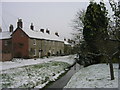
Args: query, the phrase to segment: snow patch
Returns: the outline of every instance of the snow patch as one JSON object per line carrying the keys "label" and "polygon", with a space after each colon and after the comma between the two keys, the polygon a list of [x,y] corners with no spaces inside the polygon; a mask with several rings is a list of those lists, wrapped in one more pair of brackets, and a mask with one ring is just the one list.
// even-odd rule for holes
{"label": "snow patch", "polygon": [[114,70],[115,80],[111,80],[110,76],[109,67],[108,65],[104,64],[99,64],[95,65],[92,65],[87,67],[80,70],[75,74],[74,74],[68,83],[64,88],[118,88],[118,64],[114,64]]}
{"label": "snow patch", "polygon": [[74,55],[70,55],[68,56],[63,56],[53,57],[45,58],[43,59],[39,58],[35,60],[36,59],[22,59],[14,58],[12,61],[0,62],[1,66],[2,64],[2,69],[0,71],[3,70],[9,69],[12,68],[21,67],[25,66],[38,64],[42,63],[46,63],[52,61],[58,61],[65,62],[71,65],[75,62],[74,57]]}

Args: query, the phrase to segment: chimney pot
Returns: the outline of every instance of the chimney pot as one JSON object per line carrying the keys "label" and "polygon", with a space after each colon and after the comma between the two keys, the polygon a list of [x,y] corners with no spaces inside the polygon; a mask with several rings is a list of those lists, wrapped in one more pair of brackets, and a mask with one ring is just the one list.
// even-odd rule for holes
{"label": "chimney pot", "polygon": [[50,34],[50,32],[47,28],[46,31],[46,33]]}
{"label": "chimney pot", "polygon": [[0,26],[0,32],[2,32],[2,28]]}
{"label": "chimney pot", "polygon": [[13,32],[14,27],[12,26],[14,25],[10,24],[9,31],[12,32]]}
{"label": "chimney pot", "polygon": [[40,29],[41,32],[44,33],[44,29]]}
{"label": "chimney pot", "polygon": [[18,27],[22,28],[23,26],[22,19],[18,19],[17,26]]}
{"label": "chimney pot", "polygon": [[33,22],[32,24],[31,22],[30,29],[33,30],[34,30]]}
{"label": "chimney pot", "polygon": [[0,26],[0,32],[2,32],[2,28]]}
{"label": "chimney pot", "polygon": [[64,38],[64,41],[66,41],[66,38]]}
{"label": "chimney pot", "polygon": [[59,37],[59,36],[58,32],[55,32],[55,35]]}

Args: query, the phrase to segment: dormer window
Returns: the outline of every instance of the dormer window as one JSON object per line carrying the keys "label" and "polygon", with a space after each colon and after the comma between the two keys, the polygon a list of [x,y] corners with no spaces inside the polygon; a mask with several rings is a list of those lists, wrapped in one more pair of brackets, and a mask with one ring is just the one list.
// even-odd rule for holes
{"label": "dormer window", "polygon": [[36,45],[36,39],[33,39],[33,45]]}

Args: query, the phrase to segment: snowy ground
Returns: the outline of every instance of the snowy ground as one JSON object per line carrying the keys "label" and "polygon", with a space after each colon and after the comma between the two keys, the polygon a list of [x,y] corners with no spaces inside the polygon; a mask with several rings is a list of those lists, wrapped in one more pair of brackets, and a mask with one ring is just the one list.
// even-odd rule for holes
{"label": "snowy ground", "polygon": [[110,77],[109,66],[105,64],[98,64],[96,65],[92,65],[85,68],[83,68],[80,70],[75,74],[74,74],[68,83],[65,87],[66,88],[118,88],[118,64],[114,64],[115,80],[112,80],[111,82]]}
{"label": "snowy ground", "polygon": [[41,59],[40,58],[36,59],[13,59],[12,61],[0,62],[0,65],[2,65],[1,69],[0,67],[0,72],[2,70],[6,70],[7,69],[20,67],[25,66],[37,64],[44,63],[46,63],[50,61],[58,61],[65,62],[71,65],[76,61],[73,60],[74,56],[75,55],[72,55],[68,56],[64,56],[52,57]]}
{"label": "snowy ground", "polygon": [[1,82],[0,87],[5,88],[40,88],[44,87],[47,83],[51,81],[55,81],[59,76],[60,75],[66,71],[68,67],[74,63],[74,55],[69,55],[71,56],[54,57],[46,58],[42,59],[38,59],[34,60],[35,59],[29,59],[25,60],[27,59],[20,60],[22,59],[17,60],[19,59],[15,59],[12,61],[4,62],[0,62],[2,65],[2,69],[0,71],[0,77],[2,77],[2,84]]}

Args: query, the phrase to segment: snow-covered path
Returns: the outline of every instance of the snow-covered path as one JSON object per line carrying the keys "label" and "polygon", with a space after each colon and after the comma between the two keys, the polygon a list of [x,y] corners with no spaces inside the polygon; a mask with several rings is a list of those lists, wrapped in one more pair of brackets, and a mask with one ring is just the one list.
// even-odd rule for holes
{"label": "snow-covered path", "polygon": [[115,80],[110,80],[110,77],[109,66],[105,64],[95,64],[97,65],[92,65],[85,68],[83,68],[77,72],[77,73],[73,75],[71,79],[65,87],[66,88],[118,88],[118,64],[114,64],[114,70]]}
{"label": "snow-covered path", "polygon": [[44,63],[46,63],[50,61],[56,61],[67,62],[67,63],[72,65],[75,61],[73,60],[74,56],[75,55],[71,55],[67,56],[64,56],[52,57],[41,59],[40,58],[36,59],[15,59],[11,61],[4,62],[0,62],[1,67],[0,70],[1,71],[2,70],[6,70],[7,69],[20,67],[25,66],[37,64]]}

